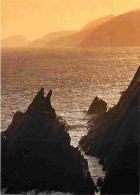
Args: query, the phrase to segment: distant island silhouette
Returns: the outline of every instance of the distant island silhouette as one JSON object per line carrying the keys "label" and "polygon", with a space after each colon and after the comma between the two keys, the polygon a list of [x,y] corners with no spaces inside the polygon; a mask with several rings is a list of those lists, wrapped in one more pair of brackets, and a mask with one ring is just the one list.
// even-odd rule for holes
{"label": "distant island silhouette", "polygon": [[7,37],[9,38],[2,39],[1,44],[2,47],[19,47],[28,46],[30,42],[25,36],[19,35],[14,35],[16,36]]}

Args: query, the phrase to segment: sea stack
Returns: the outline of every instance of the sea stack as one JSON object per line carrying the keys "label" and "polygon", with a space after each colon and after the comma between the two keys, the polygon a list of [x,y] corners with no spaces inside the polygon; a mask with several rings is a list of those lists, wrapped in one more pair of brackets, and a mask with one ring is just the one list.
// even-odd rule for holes
{"label": "sea stack", "polygon": [[12,122],[7,129],[7,130],[1,133],[1,141],[2,147],[1,154],[2,160],[1,164],[2,176],[1,184],[3,189],[6,189],[6,193],[15,194],[25,192],[32,190],[36,190],[39,192],[48,192],[53,191],[68,192],[80,194],[84,193],[87,194],[93,194],[95,189],[94,183],[89,173],[87,160],[85,160],[78,149],[70,145],[70,138],[69,134],[65,130],[64,123],[59,121],[54,109],[51,105],[50,99],[52,94],[51,90],[45,98],[44,95],[44,87],[38,93],[30,105],[25,113],[20,112],[16,112],[13,118]]}
{"label": "sea stack", "polygon": [[140,66],[129,86],[126,90],[122,95],[117,105],[110,109],[105,113],[101,115],[95,120],[91,122],[90,129],[87,135],[80,140],[80,144],[83,149],[89,154],[100,158],[100,162],[103,166],[103,168],[106,172],[106,176],[102,188],[102,194],[139,194],[139,143],[140,121]]}
{"label": "sea stack", "polygon": [[92,104],[90,106],[88,112],[87,110],[87,114],[93,114],[98,115],[102,114],[107,111],[107,104],[104,100],[100,99],[96,96],[92,102]]}

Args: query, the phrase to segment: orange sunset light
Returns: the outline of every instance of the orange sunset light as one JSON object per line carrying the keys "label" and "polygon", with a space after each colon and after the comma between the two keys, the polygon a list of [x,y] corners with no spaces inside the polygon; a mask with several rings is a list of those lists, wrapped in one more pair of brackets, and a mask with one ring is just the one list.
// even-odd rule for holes
{"label": "orange sunset light", "polygon": [[2,38],[4,38],[15,35],[22,35],[26,36],[29,40],[33,40],[41,37],[51,32],[69,30],[77,30],[81,29],[84,25],[93,20],[97,18],[111,14],[118,15],[125,12],[139,8],[140,8],[140,1],[138,0],[80,0],[1,0],[2,24]]}

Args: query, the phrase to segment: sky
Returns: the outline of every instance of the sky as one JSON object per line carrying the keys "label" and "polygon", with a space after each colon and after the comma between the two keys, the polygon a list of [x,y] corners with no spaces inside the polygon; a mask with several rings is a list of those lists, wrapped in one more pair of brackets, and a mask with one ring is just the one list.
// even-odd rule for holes
{"label": "sky", "polygon": [[1,25],[2,31],[1,35],[3,39],[4,38],[11,36],[17,35],[21,35],[26,36],[29,40],[33,40],[42,37],[51,32],[62,31],[77,31],[89,22],[93,20],[110,14],[119,15],[123,13],[128,12],[132,10],[140,8],[140,0],[1,0]]}

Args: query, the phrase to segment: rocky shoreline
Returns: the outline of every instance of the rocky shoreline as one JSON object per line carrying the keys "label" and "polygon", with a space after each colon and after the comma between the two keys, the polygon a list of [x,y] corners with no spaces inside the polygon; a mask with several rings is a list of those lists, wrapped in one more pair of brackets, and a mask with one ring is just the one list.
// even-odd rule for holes
{"label": "rocky shoreline", "polygon": [[87,135],[81,138],[80,145],[85,152],[86,150],[86,154],[96,156],[100,158],[100,162],[103,166],[103,168],[106,172],[106,175],[101,191],[102,194],[139,194],[139,143],[140,121],[140,67],[139,67],[132,81],[126,91],[122,93],[122,95],[117,105],[116,105],[103,114],[98,116],[96,119],[94,118],[91,120],[89,125],[90,129]]}
{"label": "rocky shoreline", "polygon": [[12,122],[7,129],[7,130],[1,133],[1,140],[2,148],[1,152],[2,160],[1,168],[2,170],[2,188],[6,189],[5,193],[14,194],[25,192],[29,191],[34,189],[39,192],[48,191],[54,191],[69,192],[77,194],[94,194],[95,186],[88,169],[88,165],[87,161],[83,156],[78,149],[70,145],[70,138],[69,134],[65,130],[65,126],[62,120],[60,121],[56,114],[54,109],[51,105],[50,99],[52,94],[51,89],[46,98],[44,95],[44,89],[42,88],[38,93],[30,105],[25,113],[20,112],[16,112],[13,118]]}
{"label": "rocky shoreline", "polygon": [[[88,162],[84,158],[79,149],[72,146],[70,144],[71,139],[65,127],[66,122],[61,117],[56,114],[55,110],[51,105],[51,97],[52,93],[51,89],[46,97],[44,95],[44,88],[42,88],[35,97],[25,113],[19,111],[15,113],[12,123],[9,126],[5,131],[1,133],[1,152],[2,162],[1,160],[2,179],[1,183],[3,189],[6,189],[5,193],[14,194],[36,190],[36,193],[47,191],[53,191],[68,192],[78,194],[90,195],[95,193],[96,187],[91,177],[88,166]],[[86,154],[98,157],[100,162],[103,166],[103,170],[107,172],[104,180],[100,179],[97,184],[101,189],[101,194],[139,194],[139,141],[140,119],[140,66],[126,91],[123,92],[118,104],[111,108],[107,112],[107,103],[97,97],[93,101],[89,109],[87,114],[94,114],[98,116],[92,118],[89,122],[89,131],[87,135],[81,138],[79,145]]]}

